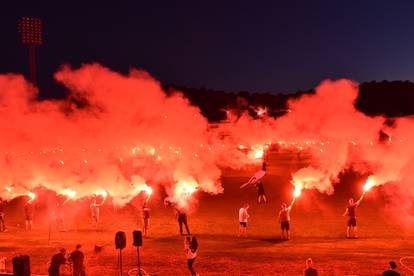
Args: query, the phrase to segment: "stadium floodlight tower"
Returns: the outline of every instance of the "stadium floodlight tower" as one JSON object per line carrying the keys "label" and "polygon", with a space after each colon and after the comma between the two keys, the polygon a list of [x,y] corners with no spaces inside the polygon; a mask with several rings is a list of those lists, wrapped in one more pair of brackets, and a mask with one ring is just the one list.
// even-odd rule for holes
{"label": "stadium floodlight tower", "polygon": [[36,85],[36,47],[42,45],[42,22],[40,18],[30,17],[21,17],[18,24],[18,28],[20,35],[21,42],[27,46],[29,51],[29,61],[30,79],[33,84]]}

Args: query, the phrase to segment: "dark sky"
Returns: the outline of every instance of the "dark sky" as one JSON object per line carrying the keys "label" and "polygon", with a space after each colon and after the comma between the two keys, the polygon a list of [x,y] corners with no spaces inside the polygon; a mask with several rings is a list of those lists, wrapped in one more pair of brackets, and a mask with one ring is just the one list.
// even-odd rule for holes
{"label": "dark sky", "polygon": [[2,2],[0,22],[1,39],[0,48],[0,72],[27,72],[27,51],[19,42],[17,30],[17,19],[23,15],[40,16],[44,22],[44,45],[38,50],[40,83],[43,93],[50,94],[54,88],[52,74],[61,64],[66,63],[76,66],[86,62],[99,62],[117,71],[127,72],[130,67],[138,67],[146,70],[163,82],[189,86],[228,90],[270,91],[285,92],[311,88],[325,78],[347,77],[358,81],[381,80],[412,80],[414,76],[414,1],[319,1],[315,0],[293,1],[141,1],[107,1],[95,2],[86,0],[79,4],[73,1],[26,1],[32,4],[16,1]]}

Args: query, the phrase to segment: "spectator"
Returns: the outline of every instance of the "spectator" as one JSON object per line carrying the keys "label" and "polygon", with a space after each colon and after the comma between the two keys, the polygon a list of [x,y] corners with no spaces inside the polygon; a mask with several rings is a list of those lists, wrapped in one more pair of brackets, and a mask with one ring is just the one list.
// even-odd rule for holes
{"label": "spectator", "polygon": [[82,246],[83,245],[78,244],[76,247],[76,251],[75,249],[71,254],[70,253],[69,260],[72,264],[73,269],[72,267],[73,276],[84,276],[86,275],[85,271],[84,262],[84,253],[81,251],[80,250]]}
{"label": "spectator", "polygon": [[56,254],[52,257],[48,271],[49,272],[49,276],[59,276],[60,274],[60,266],[67,263],[66,256],[66,249],[62,248],[59,253]]}
{"label": "spectator", "polygon": [[306,269],[304,271],[304,276],[318,276],[318,272],[313,266],[313,262],[311,258],[308,258],[306,261]]}
{"label": "spectator", "polygon": [[390,261],[389,263],[390,269],[385,271],[384,271],[382,275],[385,276],[398,276],[402,275],[400,273],[396,271],[397,266],[395,262],[394,261]]}

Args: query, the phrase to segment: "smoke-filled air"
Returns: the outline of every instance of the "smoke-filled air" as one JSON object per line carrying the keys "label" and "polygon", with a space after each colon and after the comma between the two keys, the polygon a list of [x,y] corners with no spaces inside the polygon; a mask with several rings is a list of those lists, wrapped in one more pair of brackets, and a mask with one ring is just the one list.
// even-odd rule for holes
{"label": "smoke-filled air", "polygon": [[414,149],[410,142],[414,139],[414,122],[408,118],[398,118],[368,117],[354,107],[358,94],[358,85],[350,80],[324,81],[318,86],[315,94],[307,94],[289,101],[289,113],[276,119],[268,116],[260,110],[259,118],[252,118],[246,113],[236,117],[230,113],[227,121],[212,125],[202,115],[198,107],[194,106],[178,91],[166,94],[159,82],[145,72],[133,69],[128,75],[123,75],[97,64],[92,64],[76,69],[64,66],[55,75],[55,79],[69,90],[67,97],[59,100],[39,100],[37,88],[33,86],[20,75],[10,74],[0,75],[0,160],[1,192],[3,197],[10,198],[25,195],[33,196],[39,187],[46,188],[75,199],[101,194],[110,196],[115,204],[122,205],[128,202],[141,192],[165,193],[173,201],[185,209],[195,205],[197,194],[203,192],[213,194],[225,192],[220,182],[221,171],[226,168],[239,169],[251,165],[260,165],[267,149],[277,147],[310,154],[311,160],[310,164],[294,173],[291,180],[293,190],[315,189],[322,193],[334,194],[339,175],[348,168],[369,176],[365,186],[365,190],[381,185],[393,187],[385,190],[391,198],[390,208],[397,209],[407,219],[412,218],[409,212],[414,194],[412,180]]}

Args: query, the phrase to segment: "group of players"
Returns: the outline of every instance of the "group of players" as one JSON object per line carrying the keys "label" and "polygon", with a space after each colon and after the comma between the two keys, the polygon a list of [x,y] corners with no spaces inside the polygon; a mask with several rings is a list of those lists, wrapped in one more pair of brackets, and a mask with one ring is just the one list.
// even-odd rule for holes
{"label": "group of players", "polygon": [[[355,202],[353,198],[350,198],[344,214],[342,215],[348,217],[347,224],[346,238],[357,238],[357,229],[356,208],[359,206],[365,194],[364,192],[361,197]],[[281,239],[289,240],[290,238],[291,218],[290,213],[296,200],[296,197],[294,197],[290,204],[282,203],[281,208],[278,214],[281,231]],[[248,203],[245,203],[239,210],[239,237],[247,237],[247,226],[249,217],[248,211],[249,207],[250,207]],[[249,181],[241,186],[241,188],[251,184],[255,186],[257,190],[257,202],[260,204],[267,203],[267,199],[265,194],[264,185],[262,179],[256,179],[253,176]],[[262,168],[262,172],[266,172],[266,162],[263,162]]]}
{"label": "group of players", "polygon": [[[355,202],[353,198],[349,199],[348,205],[343,216],[348,216],[347,226],[346,237],[350,239],[353,238],[357,238],[357,228],[356,209],[359,205],[363,198],[363,194],[360,199]],[[281,231],[281,239],[290,240],[290,222],[291,220],[290,213],[295,202],[296,198],[293,198],[292,202],[288,206],[286,203],[282,203],[281,208],[279,212],[279,220]],[[249,217],[248,210],[250,206],[247,202],[239,210],[239,236],[247,238],[247,226]]]}
{"label": "group of players", "polygon": [[[353,198],[349,199],[348,205],[343,216],[348,216],[346,238],[357,238],[357,227],[356,210],[365,195],[364,194],[355,202]],[[282,203],[278,216],[281,230],[281,239],[290,239],[291,218],[290,213],[294,205],[296,198],[294,197],[290,204]],[[176,212],[176,216],[179,226],[180,234],[183,235],[183,227],[189,235],[190,233],[185,210],[180,208],[167,198],[164,202],[165,206],[172,206]],[[92,227],[96,229],[100,220],[100,208],[105,202],[105,196],[99,200],[99,196],[95,196],[91,199],[90,207]],[[65,204],[68,202],[68,198],[62,201],[58,201],[52,212],[56,222],[57,229],[60,231],[66,231],[63,216]],[[148,237],[149,222],[150,216],[149,201],[150,197],[148,194],[141,205],[142,228],[144,237]],[[247,224],[249,217],[248,210],[250,205],[246,203],[239,210],[239,236],[247,237]],[[26,201],[24,205],[25,221],[25,229],[29,231],[33,229],[33,217],[34,211],[33,200],[31,199]],[[267,201],[262,180],[254,182],[257,189],[257,202],[260,204],[267,203]],[[7,231],[4,212],[6,201],[0,198],[0,232]],[[265,162],[262,168],[266,169]]]}

